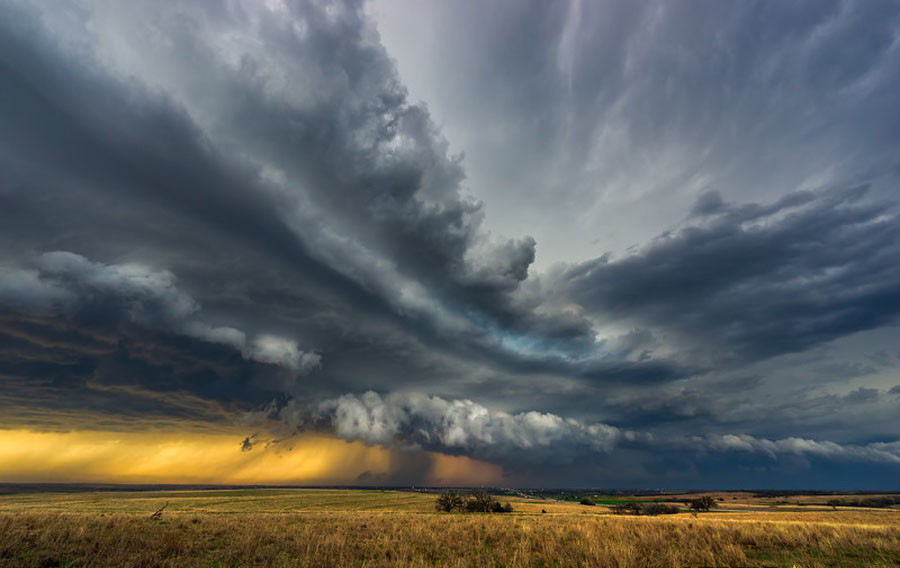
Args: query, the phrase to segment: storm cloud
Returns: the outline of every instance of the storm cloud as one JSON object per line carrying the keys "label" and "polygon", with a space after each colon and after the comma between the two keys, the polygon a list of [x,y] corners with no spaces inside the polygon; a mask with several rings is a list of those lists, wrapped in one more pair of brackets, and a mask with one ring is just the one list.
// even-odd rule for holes
{"label": "storm cloud", "polygon": [[[281,435],[310,432],[386,447],[409,457],[434,452],[485,460],[502,468],[511,484],[677,483],[685,486],[738,482],[749,469],[764,467],[763,485],[777,486],[803,462],[819,468],[821,485],[895,483],[898,464],[897,329],[900,301],[900,228],[897,216],[900,63],[896,38],[900,10],[889,4],[847,2],[810,5],[634,2],[457,2],[439,5],[403,1],[129,2],[74,0],[50,3],[10,1],[0,2],[0,402],[2,427],[47,429],[247,426],[235,452]],[[414,482],[425,462],[414,457],[396,479]],[[878,470],[861,482],[852,467]]]}
{"label": "storm cloud", "polygon": [[300,350],[294,341],[273,335],[261,334],[249,341],[244,332],[233,327],[209,325],[196,315],[202,308],[192,297],[178,288],[174,277],[169,271],[155,271],[139,264],[105,265],[92,262],[77,254],[57,251],[41,255],[33,261],[35,268],[9,269],[0,279],[0,299],[14,308],[26,309],[33,312],[77,318],[81,310],[103,310],[113,317],[123,316],[137,323],[179,333],[205,341],[229,346],[241,352],[244,357],[263,363],[279,365],[298,373],[304,373],[319,365],[320,356]]}

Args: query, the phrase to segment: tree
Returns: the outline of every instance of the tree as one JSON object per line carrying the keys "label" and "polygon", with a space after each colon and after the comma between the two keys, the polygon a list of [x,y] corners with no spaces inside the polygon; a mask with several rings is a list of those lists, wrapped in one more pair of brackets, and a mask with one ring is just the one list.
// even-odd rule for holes
{"label": "tree", "polygon": [[436,503],[436,510],[444,512],[460,511],[464,510],[465,504],[465,500],[462,495],[452,490],[443,493],[438,496]]}
{"label": "tree", "polygon": [[641,503],[635,502],[631,502],[626,505],[626,509],[636,515],[640,515],[642,507]]}
{"label": "tree", "polygon": [[718,506],[714,498],[710,496],[703,496],[691,501],[690,506],[693,511],[709,511],[712,507]]}
{"label": "tree", "polygon": [[443,493],[439,495],[436,501],[435,506],[438,511],[445,512],[468,512],[497,513],[512,512],[513,509],[510,503],[503,505],[493,497],[483,491],[475,491],[466,497],[452,490]]}
{"label": "tree", "polygon": [[497,501],[484,491],[475,491],[470,495],[465,508],[467,512],[497,512],[494,506]]}

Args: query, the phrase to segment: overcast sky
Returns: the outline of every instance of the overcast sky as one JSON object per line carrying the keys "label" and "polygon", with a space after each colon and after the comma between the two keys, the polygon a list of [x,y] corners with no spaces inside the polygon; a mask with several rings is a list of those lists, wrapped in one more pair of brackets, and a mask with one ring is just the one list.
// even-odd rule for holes
{"label": "overcast sky", "polygon": [[[775,487],[900,489],[900,56],[900,6],[897,2],[499,1],[243,2],[58,0],[47,2],[1,0],[0,15],[0,414],[1,457],[21,459],[29,436],[42,436],[41,457],[14,470],[0,465],[0,480],[133,480],[121,463],[157,459],[148,435],[191,440],[193,454],[216,453],[231,474],[190,479],[378,484],[439,483],[703,488]],[[192,457],[143,470],[141,480],[182,480]],[[304,467],[337,447],[341,454],[310,474],[289,456],[303,454]],[[255,476],[264,460],[279,461],[279,477]],[[100,440],[117,440],[120,454],[94,453]],[[91,451],[59,453],[73,439]]]}

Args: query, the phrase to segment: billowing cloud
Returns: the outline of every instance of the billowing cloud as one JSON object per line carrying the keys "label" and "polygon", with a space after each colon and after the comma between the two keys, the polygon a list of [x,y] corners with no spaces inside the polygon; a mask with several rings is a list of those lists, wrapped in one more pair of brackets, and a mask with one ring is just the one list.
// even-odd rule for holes
{"label": "billowing cloud", "polygon": [[306,372],[320,365],[321,357],[315,353],[308,353],[300,350],[294,341],[270,335],[262,335],[255,338],[250,347],[246,349],[246,353],[249,358],[265,363],[280,365],[292,369]]}
{"label": "billowing cloud", "polygon": [[326,423],[337,435],[350,440],[361,440],[373,444],[418,446],[445,451],[460,451],[480,456],[509,456],[517,452],[525,452],[571,458],[576,451],[607,452],[612,449],[620,434],[617,428],[601,423],[585,423],[553,414],[532,411],[513,414],[490,409],[470,400],[447,400],[434,396],[392,393],[385,396],[370,391],[358,396],[350,394],[318,403],[314,409],[304,409],[292,404],[281,411],[282,418],[290,425],[299,426]]}

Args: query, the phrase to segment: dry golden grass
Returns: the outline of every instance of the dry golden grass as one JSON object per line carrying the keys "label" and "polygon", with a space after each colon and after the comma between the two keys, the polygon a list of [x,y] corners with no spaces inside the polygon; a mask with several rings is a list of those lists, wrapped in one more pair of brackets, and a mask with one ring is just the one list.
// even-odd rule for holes
{"label": "dry golden grass", "polygon": [[167,512],[216,513],[229,513],[250,512],[258,513],[380,511],[385,512],[433,512],[435,496],[431,494],[383,490],[285,489],[236,489],[230,490],[115,492],[37,494],[19,494],[0,496],[0,511],[73,512],[106,513],[114,512],[150,514],[168,501]]}
{"label": "dry golden grass", "polygon": [[[701,566],[900,567],[900,513],[893,511],[730,512],[658,517],[613,516],[603,508],[513,499],[517,513],[498,515],[434,514],[432,495],[396,492],[259,490],[245,491],[0,496],[0,567],[293,566],[411,566],[517,566],[678,567]],[[150,520],[149,515],[167,501],[171,502],[160,520]]]}

